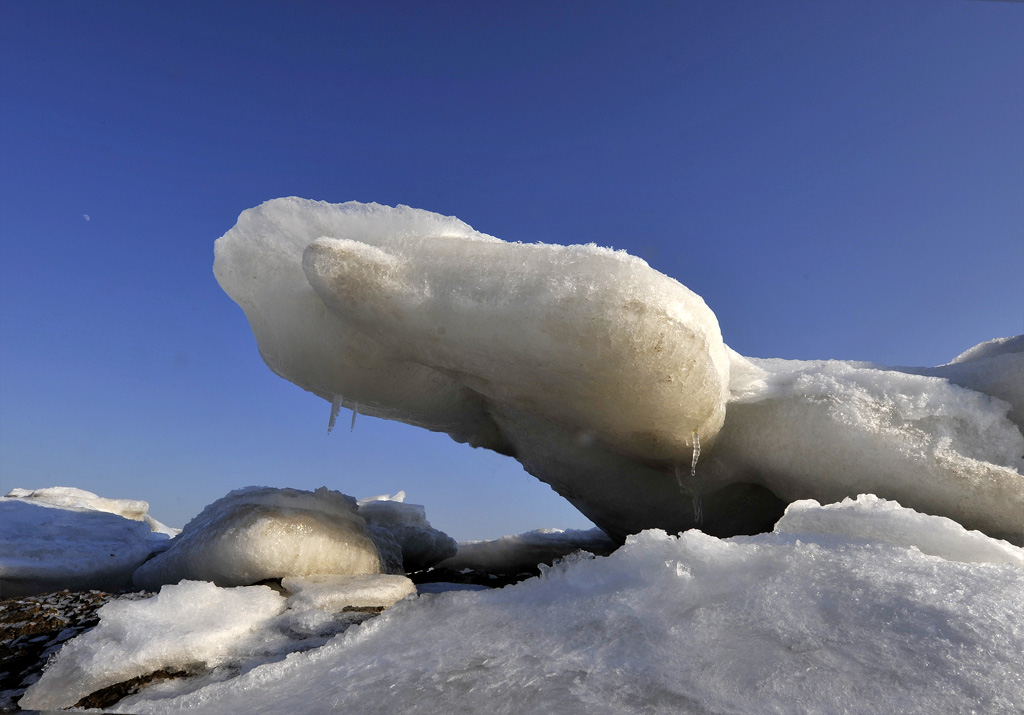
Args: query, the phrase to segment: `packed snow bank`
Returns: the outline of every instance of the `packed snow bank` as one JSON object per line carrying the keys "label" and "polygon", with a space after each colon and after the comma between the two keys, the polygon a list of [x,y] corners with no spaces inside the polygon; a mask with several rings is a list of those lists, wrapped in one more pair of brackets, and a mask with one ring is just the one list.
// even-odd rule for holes
{"label": "packed snow bank", "polygon": [[[167,547],[168,535],[154,532],[146,523],[119,515],[114,509],[124,509],[139,515],[145,515],[145,503],[126,500],[104,500],[91,493],[67,488],[35,491],[16,489],[0,500],[0,599],[17,597],[67,589],[117,591],[130,587],[132,572],[153,553]],[[96,509],[97,503],[108,508]]]}
{"label": "packed snow bank", "polygon": [[[629,538],[624,546],[606,558],[571,557],[535,578],[501,590],[452,592],[410,599],[316,650],[257,668],[238,678],[174,697],[173,685],[127,698],[117,708],[126,713],[198,712],[211,713],[447,712],[513,713],[848,712],[870,713],[1017,712],[1024,698],[1020,653],[1024,651],[1024,569],[1004,562],[1020,550],[967,531],[945,519],[918,514],[891,503],[865,498],[835,506],[795,505],[775,533],[721,540],[694,530],[675,537],[653,530]],[[966,563],[924,553],[916,546],[930,541],[951,557],[964,553],[998,562]],[[876,529],[884,539],[869,538]]]}
{"label": "packed snow bank", "polygon": [[210,583],[185,581],[177,585],[166,586],[154,598],[136,601],[112,601],[99,609],[100,624],[94,629],[70,641],[47,667],[40,680],[26,691],[18,705],[23,709],[54,709],[72,706],[84,697],[100,689],[161,670],[185,672],[211,668],[241,656],[266,650],[282,638],[271,626],[286,607],[286,599],[267,586],[225,589]]}
{"label": "packed snow bank", "polygon": [[[214,271],[221,286],[245,310],[265,362],[277,373],[337,406],[449,433],[454,439],[516,456],[529,471],[551,485],[602,526],[622,534],[644,525],[637,517],[666,500],[684,502],[672,476],[675,464],[690,465],[695,431],[704,445],[711,444],[724,419],[729,363],[716,318],[698,295],[633,256],[598,247],[507,243],[477,232],[457,219],[414,209],[352,202],[336,205],[287,197],[243,212],[235,227],[216,242]],[[622,495],[621,479],[648,481],[647,488]]]}
{"label": "packed snow bank", "polygon": [[234,491],[210,505],[185,526],[168,550],[142,565],[134,574],[134,582],[138,587],[152,590],[183,579],[211,581],[222,586],[250,585],[267,579],[323,573],[344,574],[372,574],[381,572],[382,564],[378,550],[357,513],[355,499],[323,487],[313,492],[262,487],[250,487]]}
{"label": "packed snow bank", "polygon": [[216,242],[214,271],[223,289],[244,309],[266,362],[275,372],[331,402],[331,425],[341,407],[449,433],[454,439],[512,455],[615,539],[654,526],[674,533],[694,526],[719,537],[771,529],[787,503],[800,499],[834,501],[868,491],[1020,543],[1024,540],[1024,439],[1020,428],[1024,396],[1024,358],[1018,338],[971,350],[946,367],[892,369],[838,361],[747,360],[725,348],[716,318],[700,297],[635,257],[594,246],[513,244],[479,233],[457,219],[410,208],[350,203],[336,205],[288,197],[243,212],[235,226]]}
{"label": "packed snow bank", "polygon": [[358,514],[366,520],[367,527],[374,536],[379,548],[381,540],[394,540],[401,554],[402,571],[413,572],[428,568],[455,554],[457,549],[456,541],[443,532],[431,526],[426,517],[425,507],[421,505],[404,503],[405,492],[401,491],[393,497],[383,495],[358,501]]}
{"label": "packed snow bank", "polygon": [[[1024,437],[1007,415],[1009,405],[1001,399],[953,384],[946,379],[863,363],[749,359],[733,353],[732,392],[725,424],[713,451],[697,470],[711,481],[753,481],[764,485],[787,502],[804,499],[832,502],[867,491],[927,513],[949,516],[967,527],[1021,544],[1024,532]],[[1005,379],[1024,383],[1024,370],[1007,361]]]}
{"label": "packed snow bank", "polygon": [[540,564],[550,566],[555,560],[581,550],[603,556],[612,552],[619,545],[599,529],[582,530],[542,529],[519,534],[506,536],[493,540],[460,542],[456,555],[440,563],[437,567],[456,570],[471,569],[493,574],[515,574],[535,572]]}

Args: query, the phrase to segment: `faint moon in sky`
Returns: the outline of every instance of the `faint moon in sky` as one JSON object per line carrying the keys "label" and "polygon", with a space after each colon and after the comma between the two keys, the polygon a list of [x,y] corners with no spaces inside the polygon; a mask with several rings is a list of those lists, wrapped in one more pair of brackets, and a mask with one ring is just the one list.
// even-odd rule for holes
{"label": "faint moon in sky", "polygon": [[87,222],[91,220],[89,215],[87,214],[83,214],[83,219]]}

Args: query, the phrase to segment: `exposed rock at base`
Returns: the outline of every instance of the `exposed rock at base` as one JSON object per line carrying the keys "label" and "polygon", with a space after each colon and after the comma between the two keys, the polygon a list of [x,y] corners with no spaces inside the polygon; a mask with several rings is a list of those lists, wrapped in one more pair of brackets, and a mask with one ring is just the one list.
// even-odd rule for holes
{"label": "exposed rock at base", "polygon": [[315,491],[251,487],[234,491],[210,505],[185,526],[168,550],[139,567],[133,576],[136,586],[152,590],[184,579],[210,581],[220,586],[243,586],[270,579],[324,573],[347,574],[374,574],[383,572],[383,565],[378,550],[356,510],[355,499],[323,487]]}

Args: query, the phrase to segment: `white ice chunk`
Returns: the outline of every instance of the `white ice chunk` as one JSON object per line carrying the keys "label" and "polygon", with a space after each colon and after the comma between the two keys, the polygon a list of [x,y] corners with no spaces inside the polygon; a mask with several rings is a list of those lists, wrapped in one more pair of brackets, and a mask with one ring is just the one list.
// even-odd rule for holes
{"label": "white ice chunk", "polygon": [[455,554],[457,548],[456,541],[443,532],[431,526],[427,519],[424,506],[415,504],[403,503],[405,496],[404,490],[391,498],[376,497],[358,502],[358,514],[363,517],[370,529],[386,531],[400,548],[404,571],[413,572],[428,568]]}
{"label": "white ice chunk", "polygon": [[131,601],[110,601],[99,610],[100,624],[92,630],[68,642],[46,668],[40,680],[28,689],[18,704],[23,709],[53,709],[71,707],[82,698],[100,689],[160,670],[191,671],[200,666],[210,668],[247,654],[260,651],[281,638],[271,629],[265,630],[286,607],[286,599],[266,586],[224,589],[210,583],[185,581],[177,585],[163,587],[158,595],[150,599]]}
{"label": "white ice chunk", "polygon": [[348,608],[387,608],[407,596],[416,594],[416,587],[409,578],[399,575],[353,575],[349,576],[326,574],[304,576],[290,576],[282,579],[282,586],[291,593],[288,599],[289,608],[298,611],[311,609],[340,612]]}
{"label": "white ice chunk", "polygon": [[[715,316],[698,295],[629,254],[599,247],[507,243],[480,233],[459,220],[403,206],[395,208],[353,202],[337,205],[292,198],[273,200],[241,214],[235,227],[216,242],[214,271],[222,287],[245,311],[265,361],[275,372],[328,400],[341,393],[366,415],[395,419],[450,434],[454,439],[516,456],[524,465],[604,526],[623,534],[641,525],[650,507],[680,496],[657,486],[677,462],[690,463],[694,429],[709,446],[723,421],[730,365]],[[635,499],[623,498],[618,479],[653,483]],[[663,508],[669,522],[676,515]]]}
{"label": "white ice chunk", "polygon": [[441,563],[437,567],[456,570],[471,569],[497,574],[518,574],[536,571],[539,564],[551,565],[555,560],[581,550],[604,556],[615,549],[618,544],[597,528],[588,530],[541,529],[514,535],[509,535],[493,540],[459,542],[457,554]]}
{"label": "white ice chunk", "polygon": [[1003,541],[992,539],[977,531],[968,531],[959,524],[947,518],[923,514],[901,507],[897,502],[880,499],[874,495],[859,495],[856,500],[848,498],[839,503],[822,506],[813,500],[798,501],[789,505],[784,516],[776,526],[775,533],[834,535],[917,548],[923,553],[950,560],[973,563],[1011,564],[1024,568],[1024,550]]}
{"label": "white ice chunk", "polygon": [[[1024,700],[1022,603],[1024,569],[1011,565],[950,561],[887,542],[844,537],[850,521],[862,518],[874,525],[901,521],[908,511],[875,502],[831,508],[803,505],[797,509],[831,536],[812,540],[784,532],[720,540],[694,530],[675,537],[653,530],[634,536],[608,558],[570,559],[536,578],[500,590],[447,593],[405,601],[314,652],[297,655],[170,701],[131,698],[120,706],[125,713],[198,712],[249,713],[346,711],[364,713],[590,713],[598,715],[701,712],[1012,713]],[[946,524],[927,518],[917,524],[915,539],[934,529],[939,542],[949,538]]]}
{"label": "white ice chunk", "polygon": [[321,488],[313,492],[290,489],[251,487],[234,491],[207,507],[184,528],[168,550],[146,563],[135,572],[134,581],[138,587],[150,589],[185,579],[210,581],[223,586],[249,585],[266,579],[321,573],[352,574],[371,574],[381,572],[380,556],[355,508],[355,500],[338,492]]}
{"label": "white ice chunk", "polygon": [[[117,591],[131,586],[131,573],[154,552],[167,547],[167,535],[153,533],[147,524],[105,510],[76,506],[60,506],[40,497],[0,497],[0,599],[10,598],[66,589]],[[14,490],[13,494],[29,490]]]}

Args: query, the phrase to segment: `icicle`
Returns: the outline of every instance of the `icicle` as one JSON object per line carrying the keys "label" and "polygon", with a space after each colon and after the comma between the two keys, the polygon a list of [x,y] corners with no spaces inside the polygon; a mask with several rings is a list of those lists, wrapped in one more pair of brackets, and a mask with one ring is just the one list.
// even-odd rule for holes
{"label": "icicle", "polygon": [[330,434],[334,427],[338,415],[343,403],[344,398],[340,395],[334,395],[331,405],[331,409],[327,433]]}
{"label": "icicle", "polygon": [[691,464],[691,484],[693,485],[692,498],[694,513],[695,524],[702,525],[703,519],[703,514],[701,498],[697,485],[696,469],[701,450],[699,436],[697,430],[692,431],[693,450]]}
{"label": "icicle", "polygon": [[356,421],[356,418],[358,414],[358,406],[359,408],[358,402],[354,402],[352,409],[352,415],[350,428],[350,432],[353,432]]}

